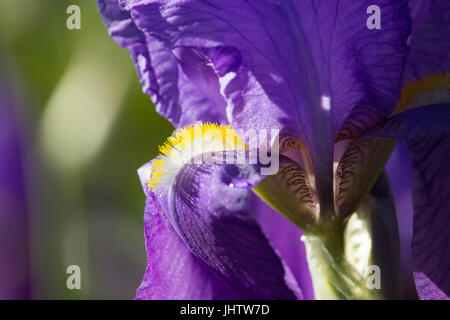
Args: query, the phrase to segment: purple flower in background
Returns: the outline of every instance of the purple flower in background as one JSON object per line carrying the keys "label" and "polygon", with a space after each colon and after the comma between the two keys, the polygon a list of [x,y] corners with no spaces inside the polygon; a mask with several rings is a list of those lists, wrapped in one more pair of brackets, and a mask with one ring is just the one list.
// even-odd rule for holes
{"label": "purple flower in background", "polygon": [[[450,222],[449,215],[450,195],[448,190],[450,139],[450,63],[448,35],[450,28],[450,3],[446,1],[396,0],[352,1],[346,0],[314,1],[203,1],[99,0],[97,4],[112,38],[132,54],[144,92],[150,95],[159,113],[171,121],[178,131],[161,149],[161,156],[139,169],[139,173],[147,199],[145,213],[145,230],[148,258],[147,269],[136,299],[296,299],[307,298],[370,299],[402,297],[400,250],[396,211],[408,210],[393,197],[404,193],[395,189],[392,194],[384,167],[398,140],[406,143],[412,166],[412,185],[395,183],[397,188],[412,188],[413,230],[411,253],[411,266],[418,295],[423,299],[447,299],[450,294]],[[279,155],[279,171],[273,175],[261,175],[262,164],[218,164],[192,161],[186,142],[188,136],[204,135],[208,128],[247,141],[240,132],[278,129],[279,150],[270,144],[271,153]],[[229,149],[206,145],[202,153],[233,158],[250,155],[248,148]],[[367,20],[374,5],[378,9],[379,28],[369,28]],[[403,175],[390,164],[388,174],[398,180]],[[381,269],[381,279],[371,278],[377,271]]]}
{"label": "purple flower in background", "polygon": [[23,161],[23,155],[17,104],[13,95],[12,87],[8,81],[7,69],[0,64],[0,299],[26,299],[30,297],[30,286],[28,240],[28,226],[27,205],[25,191]]}

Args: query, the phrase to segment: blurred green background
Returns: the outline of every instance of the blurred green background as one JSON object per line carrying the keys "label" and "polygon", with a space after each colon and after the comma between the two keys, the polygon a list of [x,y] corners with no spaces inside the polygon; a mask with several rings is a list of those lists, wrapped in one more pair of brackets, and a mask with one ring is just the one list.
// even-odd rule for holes
{"label": "blurred green background", "polygon": [[[30,242],[31,299],[132,299],[144,273],[146,258],[143,222],[144,197],[136,171],[143,164],[155,157],[158,145],[174,130],[166,120],[157,114],[148,96],[143,94],[134,67],[127,51],[117,46],[108,35],[93,0],[0,0],[0,51],[13,76],[14,94],[20,102],[20,112],[26,148],[26,183],[30,209],[28,229]],[[68,30],[66,26],[67,6],[77,4],[81,9],[81,30]],[[66,268],[70,265],[78,265],[81,269],[81,290],[68,290]]]}

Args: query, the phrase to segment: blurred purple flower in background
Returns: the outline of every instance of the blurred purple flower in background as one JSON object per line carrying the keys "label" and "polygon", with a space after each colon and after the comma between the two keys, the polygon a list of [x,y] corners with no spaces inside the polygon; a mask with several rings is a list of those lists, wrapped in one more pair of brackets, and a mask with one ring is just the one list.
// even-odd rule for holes
{"label": "blurred purple flower in background", "polygon": [[28,221],[24,174],[24,154],[19,116],[20,111],[13,93],[13,88],[9,80],[8,69],[0,64],[0,258],[0,299],[26,299],[30,297],[30,280],[28,234]]}
{"label": "blurred purple flower in background", "polygon": [[[132,54],[144,92],[150,95],[159,113],[171,121],[181,136],[197,121],[230,125],[235,129],[280,129],[280,170],[276,175],[263,177],[258,174],[258,165],[237,165],[187,164],[179,167],[171,180],[152,189],[147,185],[155,176],[158,161],[167,161],[164,156],[142,167],[139,172],[147,200],[144,218],[148,257],[147,269],[136,299],[215,299],[378,298],[401,298],[400,248],[395,208],[399,211],[400,225],[406,212],[414,209],[411,267],[419,297],[423,299],[446,299],[450,294],[450,228],[449,209],[450,96],[449,57],[450,1],[409,1],[404,0],[350,1],[182,1],[98,0],[98,7],[112,38]],[[394,190],[395,202],[383,169],[398,140],[406,143],[412,162],[412,184],[400,185],[401,174],[392,161],[387,168],[395,187],[412,191]],[[368,290],[361,282],[369,264],[381,266],[382,273],[381,290]],[[380,7],[382,29],[368,29],[366,9],[372,4]],[[404,199],[397,198],[412,192],[413,207],[408,208]],[[299,226],[305,234],[306,259]],[[358,243],[359,234],[368,240]]]}

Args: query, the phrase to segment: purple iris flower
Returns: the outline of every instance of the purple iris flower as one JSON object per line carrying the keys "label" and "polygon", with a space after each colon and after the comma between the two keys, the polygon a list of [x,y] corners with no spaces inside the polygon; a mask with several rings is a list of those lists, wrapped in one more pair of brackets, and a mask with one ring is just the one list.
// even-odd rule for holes
{"label": "purple iris flower", "polygon": [[[136,299],[282,299],[321,298],[354,299],[401,298],[400,246],[396,210],[405,210],[393,196],[407,193],[391,189],[384,167],[398,140],[406,144],[412,169],[411,184],[394,183],[395,187],[410,189],[413,214],[413,231],[411,249],[411,266],[418,295],[423,299],[447,299],[450,294],[450,196],[448,187],[450,146],[450,63],[448,34],[450,30],[450,2],[446,0],[427,1],[387,0],[354,1],[234,0],[98,0],[99,10],[112,38],[131,53],[144,91],[150,95],[159,113],[171,121],[178,132],[167,144],[158,158],[138,170],[147,199],[144,217],[148,262],[144,278],[137,292]],[[218,124],[215,129],[224,130],[222,125],[244,130],[279,129],[279,170],[275,175],[261,176],[261,164],[234,165],[183,161],[182,141],[194,128],[205,129],[197,122]],[[369,268],[376,266],[381,270],[381,285],[370,286]],[[401,180],[403,175],[390,164],[387,175]],[[225,156],[237,157],[248,149],[224,151]],[[375,27],[368,23],[372,13],[379,22]]]}

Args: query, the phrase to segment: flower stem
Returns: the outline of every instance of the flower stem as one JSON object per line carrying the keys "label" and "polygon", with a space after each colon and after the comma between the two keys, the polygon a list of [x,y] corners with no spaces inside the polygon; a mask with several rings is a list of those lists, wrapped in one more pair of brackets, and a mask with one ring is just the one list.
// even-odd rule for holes
{"label": "flower stem", "polygon": [[380,299],[379,293],[375,290],[370,290],[366,285],[365,277],[360,274],[345,258],[343,250],[332,252],[326,247],[323,240],[317,236],[303,236],[301,240],[305,243],[309,267],[313,282],[315,297],[321,300],[340,300],[369,299]]}

